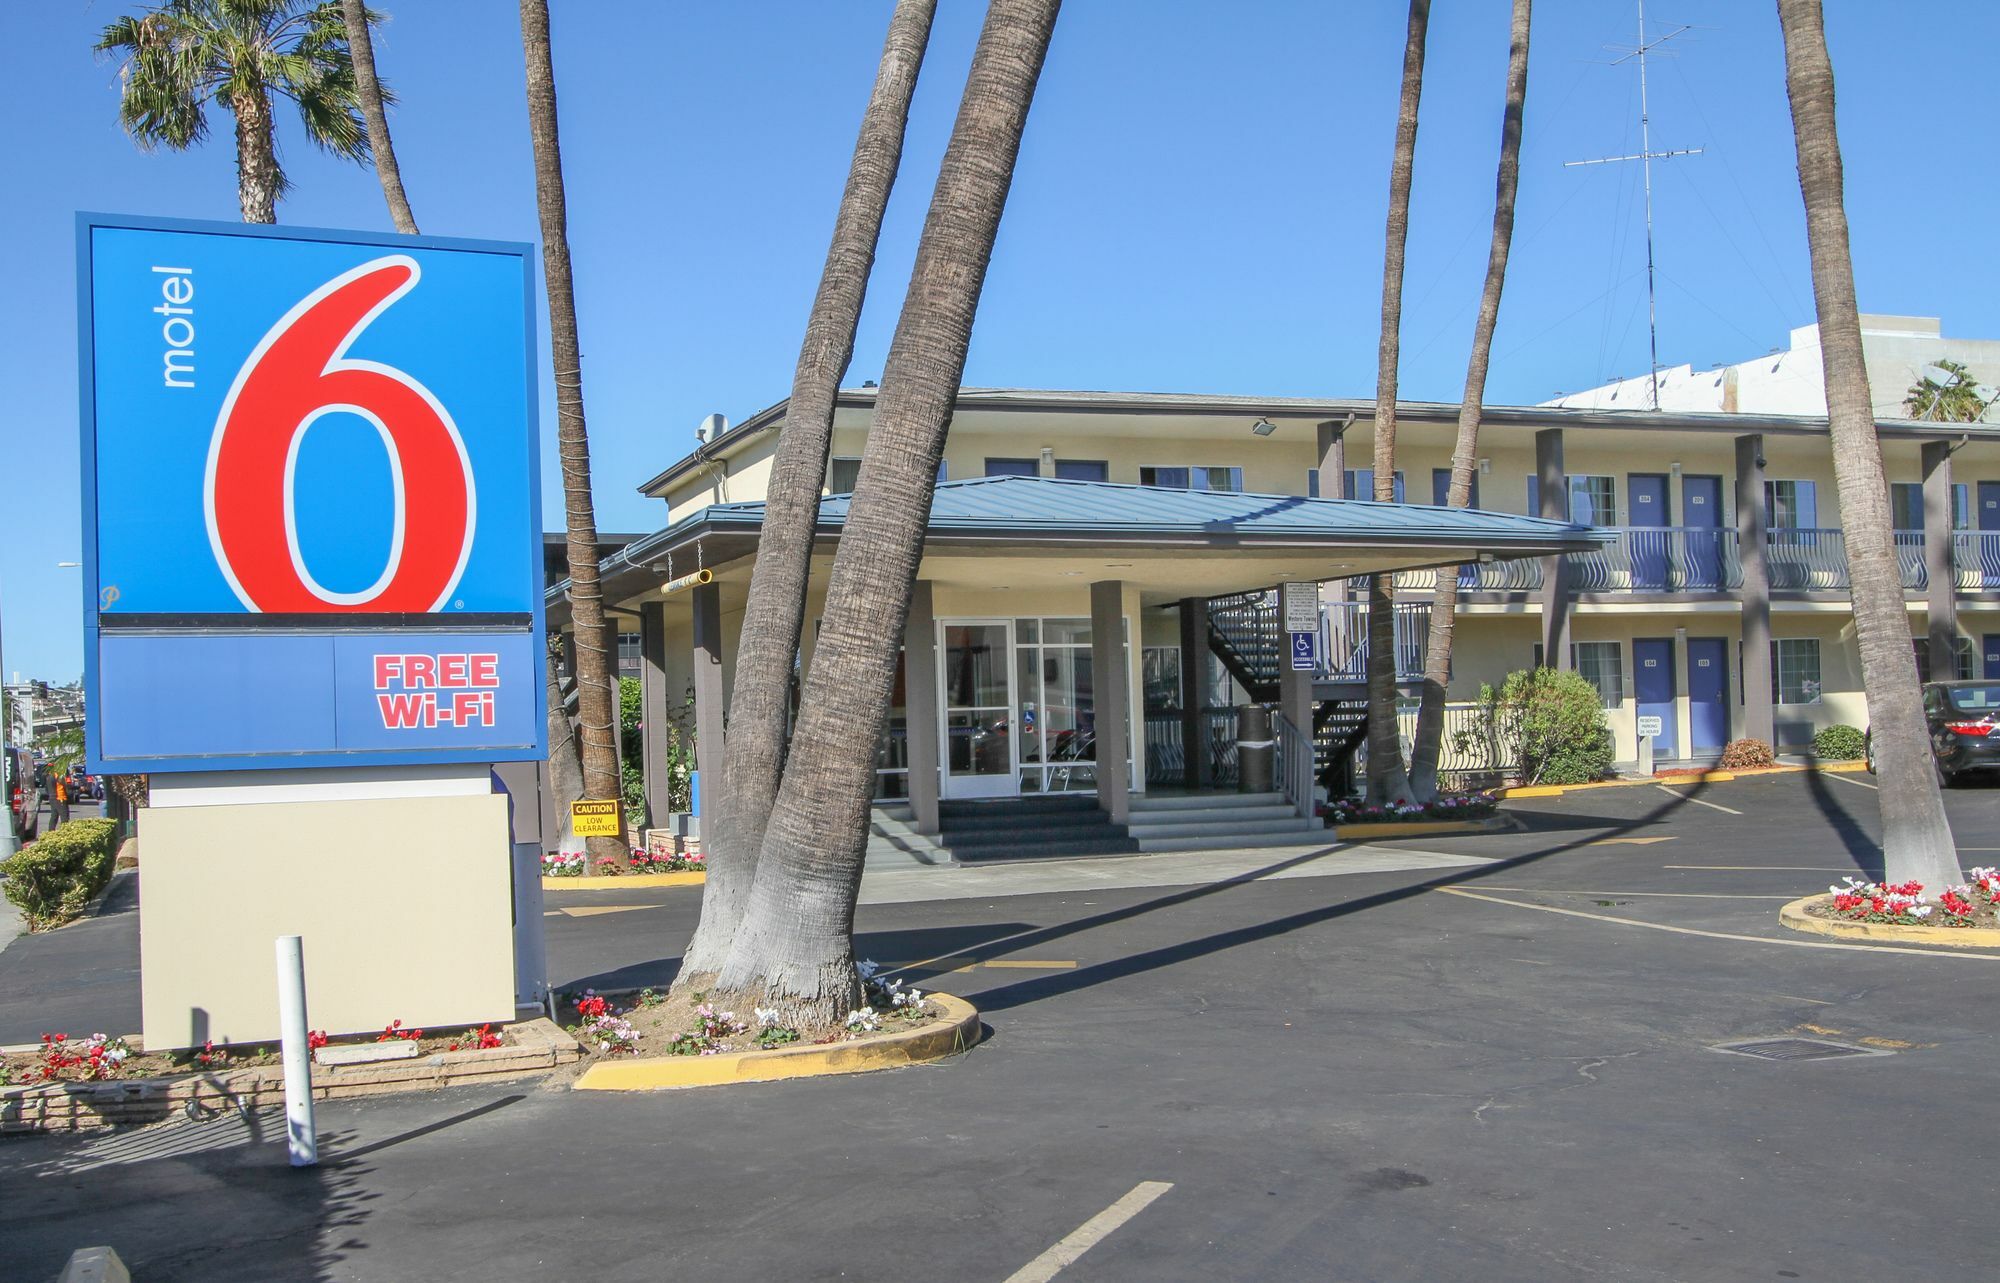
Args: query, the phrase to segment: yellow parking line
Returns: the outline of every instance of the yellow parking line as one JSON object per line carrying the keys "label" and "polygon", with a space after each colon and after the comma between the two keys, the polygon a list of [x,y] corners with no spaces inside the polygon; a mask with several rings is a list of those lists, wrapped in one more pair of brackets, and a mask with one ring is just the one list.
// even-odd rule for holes
{"label": "yellow parking line", "polygon": [[1773,895],[1705,893],[1673,893],[1634,891],[1599,891],[1493,886],[1482,883],[1481,888],[1485,890],[1521,894],[1548,894],[1582,896],[1600,898],[1621,897],[1733,899],[1762,900],[1788,900],[1794,897],[1789,894]]}
{"label": "yellow parking line", "polygon": [[1591,846],[1614,845],[1650,845],[1677,839],[1672,836],[1624,836],[1595,840],[1586,844]]}
{"label": "yellow parking line", "polygon": [[1048,969],[1053,970],[1074,969],[1079,965],[1075,960],[1061,961],[1007,959],[986,961],[980,965],[990,968],[1007,969]]}
{"label": "yellow parking line", "polygon": [[660,905],[612,905],[610,906],[596,906],[563,908],[554,912],[571,917],[584,917],[660,908],[665,907]]}

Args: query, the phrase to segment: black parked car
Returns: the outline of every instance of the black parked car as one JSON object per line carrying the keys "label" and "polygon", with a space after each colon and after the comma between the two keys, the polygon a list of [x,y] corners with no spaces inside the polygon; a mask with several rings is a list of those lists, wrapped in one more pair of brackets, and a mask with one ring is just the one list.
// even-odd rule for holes
{"label": "black parked car", "polygon": [[[1922,694],[1939,783],[1949,788],[1968,772],[2000,769],[2000,681],[1963,680],[1924,684]],[[1866,744],[1868,770],[1875,771],[1871,732]]]}

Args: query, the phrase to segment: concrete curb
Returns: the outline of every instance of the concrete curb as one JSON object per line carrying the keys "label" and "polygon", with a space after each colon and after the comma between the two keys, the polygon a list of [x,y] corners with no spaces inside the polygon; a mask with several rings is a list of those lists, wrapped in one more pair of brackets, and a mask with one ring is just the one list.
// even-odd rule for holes
{"label": "concrete curb", "polygon": [[1860,773],[1866,770],[1865,762],[1837,762],[1808,766],[1788,765],[1730,770],[1711,770],[1693,774],[1609,780],[1571,785],[1515,786],[1499,790],[1497,796],[1503,799],[1554,797],[1572,792],[1598,789],[1663,785],[1720,783],[1750,777],[1789,774],[1820,773]]}
{"label": "concrete curb", "polygon": [[565,877],[541,877],[543,891],[624,889],[702,885],[706,879],[705,871],[681,871],[665,873],[604,876],[592,875]]}
{"label": "concrete curb", "polygon": [[[197,1117],[229,1108],[245,1111],[284,1104],[283,1068],[278,1064],[153,1078],[26,1085],[0,1089],[0,1133],[79,1130],[161,1121],[175,1114]],[[540,1018],[506,1026],[513,1043],[499,1048],[437,1053],[412,1060],[352,1066],[313,1066],[312,1093],[317,1101],[400,1092],[472,1082],[491,1082],[542,1074],[582,1058],[582,1048],[550,1020]]]}
{"label": "concrete curb", "polygon": [[601,1060],[591,1065],[573,1084],[575,1090],[608,1091],[639,1091],[780,1080],[789,1078],[870,1072],[938,1060],[972,1047],[979,1040],[980,1018],[973,1004],[951,995],[932,992],[926,996],[944,1009],[942,1019],[931,1024],[844,1043],[713,1055]]}
{"label": "concrete curb", "polygon": [[1821,894],[1790,901],[1779,909],[1780,924],[1805,933],[1847,939],[1859,939],[1882,943],[1917,944],[1959,948],[2000,949],[2000,929],[1911,926],[1848,921],[1813,916],[1807,907],[1831,902],[1831,895]]}
{"label": "concrete curb", "polygon": [[1406,835],[1440,835],[1469,834],[1502,831],[1503,826],[1490,825],[1481,821],[1443,821],[1367,822],[1334,826],[1332,831],[1337,840],[1354,841]]}

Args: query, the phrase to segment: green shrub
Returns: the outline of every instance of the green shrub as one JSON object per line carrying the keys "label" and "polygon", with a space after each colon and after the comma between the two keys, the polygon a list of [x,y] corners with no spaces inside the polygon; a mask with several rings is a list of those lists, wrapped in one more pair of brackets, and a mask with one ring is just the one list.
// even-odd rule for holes
{"label": "green shrub", "polygon": [[1608,775],[1613,758],[1613,744],[1598,688],[1574,672],[1542,668],[1511,673],[1498,693],[1489,686],[1482,687],[1481,696],[1499,740],[1515,761],[1523,782],[1531,784],[1579,784]]}
{"label": "green shrub", "polygon": [[1848,761],[1862,759],[1865,755],[1865,738],[1862,730],[1849,725],[1837,724],[1819,730],[1813,737],[1812,748],[1815,759],[1826,761]]}
{"label": "green shrub", "polygon": [[1775,765],[1775,756],[1770,745],[1761,740],[1750,738],[1731,741],[1724,749],[1719,765],[1724,770],[1740,770],[1765,768]]}
{"label": "green shrub", "polygon": [[107,819],[80,819],[64,824],[26,846],[0,864],[6,898],[20,909],[31,931],[47,930],[75,919],[108,882],[113,869],[118,841],[118,823]]}

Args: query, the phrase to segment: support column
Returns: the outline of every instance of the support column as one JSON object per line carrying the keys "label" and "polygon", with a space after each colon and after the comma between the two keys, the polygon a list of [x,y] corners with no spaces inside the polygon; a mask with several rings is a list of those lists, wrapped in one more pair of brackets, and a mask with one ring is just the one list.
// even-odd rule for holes
{"label": "support column", "polygon": [[619,617],[607,612],[603,626],[603,640],[611,685],[613,716],[613,742],[614,756],[623,766],[624,754],[622,727],[622,684],[623,674],[621,666],[619,640],[623,628]]}
{"label": "support column", "polygon": [[917,832],[924,834],[939,833],[940,755],[940,726],[933,585],[921,579],[914,584],[906,625],[904,645],[906,734],[908,763],[908,799]]}
{"label": "support column", "polygon": [[[1567,558],[1559,555],[1542,559],[1542,585],[1541,592],[1543,665],[1567,671],[1573,667],[1570,651],[1570,612],[1572,595]],[[1568,522],[1572,520],[1563,455],[1563,434],[1561,429],[1542,429],[1535,434],[1535,451],[1539,498],[1539,517]]]}
{"label": "support column", "polygon": [[1951,680],[1957,676],[1957,631],[1951,447],[1949,442],[1925,442],[1921,450],[1924,533],[1924,563],[1927,574],[1927,603],[1930,670],[1933,680]]}
{"label": "support column", "polygon": [[1736,477],[1737,557],[1741,570],[1741,670],[1743,722],[1741,736],[1775,745],[1772,694],[1771,647],[1763,442],[1761,433],[1736,437]]}
{"label": "support column", "polygon": [[1197,790],[1208,788],[1213,781],[1206,741],[1207,710],[1213,698],[1210,686],[1208,602],[1204,599],[1185,599],[1179,603],[1182,734],[1184,764],[1183,781],[1185,787]]}
{"label": "support column", "polygon": [[714,814],[713,801],[721,790],[726,700],[723,678],[723,643],[719,584],[712,583],[692,588],[693,624],[693,649],[692,662],[696,731],[696,763],[704,778],[699,811],[704,814]]}
{"label": "support column", "polygon": [[641,762],[649,824],[662,827],[672,809],[667,753],[671,701],[667,688],[665,603],[651,602],[640,605],[641,663]]}
{"label": "support column", "polygon": [[1342,421],[1325,421],[1318,424],[1318,444],[1319,498],[1343,499],[1346,456],[1344,435],[1352,419]]}
{"label": "support column", "polygon": [[1123,582],[1115,579],[1092,583],[1091,588],[1094,733],[1098,803],[1113,823],[1124,824],[1129,819],[1128,732],[1129,676],[1124,631]]}

